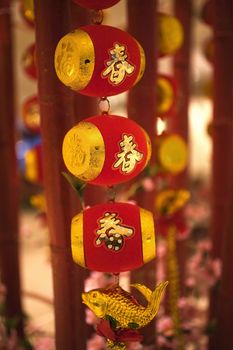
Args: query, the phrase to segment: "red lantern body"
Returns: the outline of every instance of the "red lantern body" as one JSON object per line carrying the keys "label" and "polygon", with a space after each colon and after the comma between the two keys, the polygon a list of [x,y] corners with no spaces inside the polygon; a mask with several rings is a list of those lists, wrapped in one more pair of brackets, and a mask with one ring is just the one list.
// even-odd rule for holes
{"label": "red lantern body", "polygon": [[112,115],[100,116],[90,117],[79,123],[68,132],[65,137],[63,143],[63,156],[65,164],[70,172],[84,181],[99,185],[111,185],[124,182],[130,180],[138,174],[144,169],[150,158],[151,154],[151,146],[149,138],[145,131],[137,124],[133,121],[127,118]]}
{"label": "red lantern body", "polygon": [[40,114],[38,97],[36,95],[30,97],[26,100],[24,102],[22,108],[22,118],[25,125],[29,130],[35,133],[40,133]]}
{"label": "red lantern body", "polygon": [[23,68],[28,77],[32,78],[33,79],[37,79],[37,71],[35,59],[35,44],[33,44],[29,46],[24,53],[22,59]]}
{"label": "red lantern body", "polygon": [[120,1],[121,0],[72,0],[79,5],[87,8],[99,10],[97,9],[103,9],[108,8],[114,5]]}
{"label": "red lantern body", "polygon": [[121,93],[131,88],[142,76],[144,72],[145,62],[144,52],[140,45],[131,35],[117,28],[103,25],[91,25],[82,27],[75,31],[64,36],[58,43],[55,54],[55,67],[58,78],[67,86],[71,87],[72,89],[85,95],[94,96],[109,96]]}
{"label": "red lantern body", "polygon": [[131,270],[141,266],[155,257],[155,239],[154,222],[152,213],[135,205],[127,203],[106,203],[86,209],[74,217],[72,221],[71,237],[73,258],[75,262],[82,266],[92,270],[119,273],[119,272]]}

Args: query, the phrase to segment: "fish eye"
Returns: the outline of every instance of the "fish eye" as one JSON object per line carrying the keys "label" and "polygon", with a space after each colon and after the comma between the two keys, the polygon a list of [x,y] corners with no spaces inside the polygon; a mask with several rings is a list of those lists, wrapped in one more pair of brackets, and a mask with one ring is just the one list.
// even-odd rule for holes
{"label": "fish eye", "polygon": [[93,298],[96,298],[97,297],[97,293],[95,292],[93,292],[92,295]]}

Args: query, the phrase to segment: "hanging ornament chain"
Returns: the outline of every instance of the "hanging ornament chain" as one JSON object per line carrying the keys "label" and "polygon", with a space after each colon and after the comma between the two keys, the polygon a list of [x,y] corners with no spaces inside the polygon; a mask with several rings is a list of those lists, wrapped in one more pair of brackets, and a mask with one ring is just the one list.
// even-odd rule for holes
{"label": "hanging ornament chain", "polygon": [[109,115],[110,109],[110,102],[108,98],[106,97],[100,97],[98,104],[98,105],[101,115]]}
{"label": "hanging ornament chain", "polygon": [[92,23],[96,25],[98,25],[102,24],[104,16],[103,11],[104,10],[93,10],[91,11],[92,17],[91,16],[92,20]]}
{"label": "hanging ornament chain", "polygon": [[177,259],[176,254],[176,227],[172,225],[169,229],[167,241],[168,253],[168,269],[169,291],[169,306],[172,320],[174,325],[175,333],[177,341],[177,350],[183,349],[183,337],[181,333],[180,315],[178,307],[178,301],[180,292],[179,289],[179,272]]}

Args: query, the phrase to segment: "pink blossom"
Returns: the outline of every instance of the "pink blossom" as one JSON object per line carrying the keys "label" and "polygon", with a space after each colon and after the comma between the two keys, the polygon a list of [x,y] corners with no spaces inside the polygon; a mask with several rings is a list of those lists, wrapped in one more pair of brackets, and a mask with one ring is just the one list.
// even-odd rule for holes
{"label": "pink blossom", "polygon": [[87,341],[87,350],[104,350],[105,348],[105,340],[104,338],[99,336],[99,335],[96,334],[92,336],[92,338]]}
{"label": "pink blossom", "polygon": [[97,318],[95,315],[90,309],[86,308],[85,310],[86,318],[85,317],[86,323],[91,325],[96,324],[98,319]]}
{"label": "pink blossom", "polygon": [[154,190],[155,186],[154,182],[153,181],[150,177],[147,177],[142,180],[142,185],[145,191],[149,192]]}

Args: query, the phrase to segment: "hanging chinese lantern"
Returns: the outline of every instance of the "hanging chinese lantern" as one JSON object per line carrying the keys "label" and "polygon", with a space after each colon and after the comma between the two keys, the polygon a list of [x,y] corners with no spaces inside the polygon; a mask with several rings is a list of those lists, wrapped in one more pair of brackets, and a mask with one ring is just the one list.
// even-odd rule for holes
{"label": "hanging chinese lantern", "polygon": [[24,53],[22,58],[22,62],[23,68],[28,77],[32,78],[33,79],[37,79],[37,71],[35,57],[35,44],[33,44],[29,46]]}
{"label": "hanging chinese lantern", "polygon": [[177,93],[177,87],[175,81],[169,76],[160,74],[157,79],[156,83],[157,91],[157,113],[158,117],[168,117],[173,111],[174,110]]}
{"label": "hanging chinese lantern", "polygon": [[127,203],[116,203],[110,202],[103,204],[97,205],[87,209],[75,216],[72,221],[71,238],[73,259],[77,263],[82,266],[92,270],[117,273],[138,268],[155,257],[155,235],[154,222],[152,213],[135,205]]}
{"label": "hanging chinese lantern", "polygon": [[39,144],[32,148],[27,151],[26,152],[24,158],[25,156],[25,163],[24,176],[28,181],[42,185],[43,181],[43,177],[42,156],[42,146],[43,145]]}
{"label": "hanging chinese lantern", "polygon": [[128,181],[140,173],[146,167],[151,155],[151,146],[149,138],[145,131],[137,124],[133,121],[127,118],[111,115],[98,115],[84,120],[69,130],[64,139],[63,144],[63,158],[66,166],[72,174],[84,181],[99,185],[111,185]]}
{"label": "hanging chinese lantern", "polygon": [[22,107],[22,118],[25,125],[29,130],[33,132],[38,133],[40,132],[40,114],[38,96],[34,95],[25,100]]}
{"label": "hanging chinese lantern", "polygon": [[174,174],[181,172],[187,167],[188,160],[188,156],[187,145],[182,137],[176,134],[170,135],[161,135],[158,141],[158,148],[157,159],[162,171],[168,172]]}
{"label": "hanging chinese lantern", "polygon": [[72,0],[79,5],[87,8],[99,10],[100,9],[105,9],[110,7],[114,5],[120,1],[121,0]]}
{"label": "hanging chinese lantern", "polygon": [[91,96],[109,96],[118,94],[127,90],[139,81],[144,72],[145,64],[145,59],[144,52],[139,43],[131,36],[128,33],[113,27],[102,25],[88,25],[80,28],[64,36],[58,43],[55,54],[55,67],[57,75],[63,84],[80,93]]}
{"label": "hanging chinese lantern", "polygon": [[180,22],[176,17],[169,15],[160,13],[159,15],[158,13],[158,48],[159,54],[160,56],[169,55],[174,53],[180,48],[183,43],[184,37],[183,28]]}

